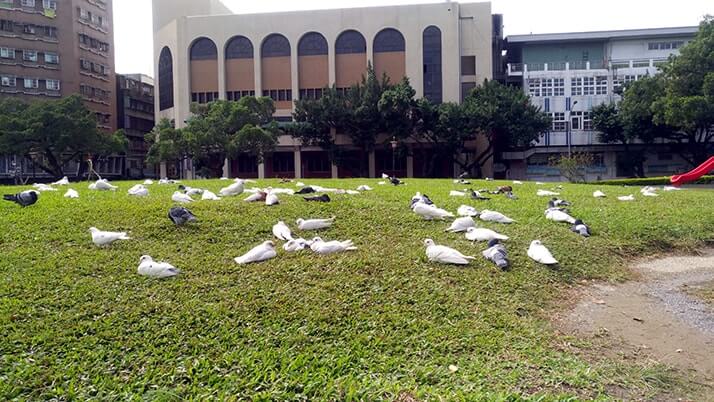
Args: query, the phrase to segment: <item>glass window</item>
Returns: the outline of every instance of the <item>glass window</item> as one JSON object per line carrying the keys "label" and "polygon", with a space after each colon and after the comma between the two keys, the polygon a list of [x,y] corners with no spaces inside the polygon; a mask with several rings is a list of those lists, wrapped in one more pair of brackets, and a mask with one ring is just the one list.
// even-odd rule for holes
{"label": "glass window", "polygon": [[9,20],[0,20],[0,30],[8,32],[13,32],[14,30],[14,22]]}
{"label": "glass window", "polygon": [[172,55],[170,50],[168,47],[164,47],[160,54],[158,70],[159,100],[159,106],[160,110],[165,110],[174,107],[173,68]]}
{"label": "glass window", "polygon": [[46,81],[46,89],[51,90],[59,91],[60,89],[60,81],[58,80],[53,80],[49,79],[47,80]]}
{"label": "glass window", "polygon": [[326,40],[322,34],[315,32],[311,32],[304,35],[300,40],[298,44],[298,55],[301,56],[328,55],[328,45]]}
{"label": "glass window", "polygon": [[391,28],[386,28],[379,32],[374,39],[374,53],[391,52],[403,52],[405,49],[405,41],[403,35],[398,30]]}
{"label": "glass window", "polygon": [[596,95],[607,95],[608,93],[608,80],[607,76],[597,76],[599,77],[595,77],[596,85]]}
{"label": "glass window", "polygon": [[540,97],[541,95],[541,80],[539,79],[529,79],[528,82],[528,89],[530,96],[535,97]]}
{"label": "glass window", "polygon": [[33,25],[27,24],[23,26],[23,32],[26,34],[35,34],[36,32],[35,26]]}
{"label": "glass window", "polygon": [[23,50],[23,60],[27,61],[36,62],[37,62],[37,52],[33,50]]}
{"label": "glass window", "polygon": [[566,123],[565,114],[566,113],[562,112],[551,113],[552,121],[552,131],[566,131]]}
{"label": "glass window", "polygon": [[557,79],[553,79],[553,96],[563,96],[565,95],[565,91],[564,78],[555,78]]}
{"label": "glass window", "polygon": [[0,57],[3,58],[14,59],[15,57],[15,49],[11,48],[0,47]]}
{"label": "glass window", "polygon": [[35,0],[21,0],[21,5],[24,7],[35,7]]}
{"label": "glass window", "polygon": [[291,55],[291,51],[290,44],[288,40],[285,36],[278,34],[270,34],[264,41],[261,48],[261,57],[285,57]]}
{"label": "glass window", "polygon": [[207,38],[198,38],[193,44],[190,49],[190,60],[213,60],[217,59],[217,49],[215,43],[211,40]]}
{"label": "glass window", "polygon": [[443,96],[442,69],[442,42],[440,29],[434,26],[430,26],[425,29],[423,33],[423,73],[424,95],[427,99],[433,103],[441,103]]}
{"label": "glass window", "polygon": [[38,79],[29,78],[25,78],[24,81],[24,88],[31,89],[35,89],[39,87],[39,84]]}
{"label": "glass window", "polygon": [[56,53],[46,52],[44,55],[45,63],[50,64],[58,64],[59,62],[59,57]]}
{"label": "glass window", "polygon": [[56,10],[57,8],[57,4],[56,0],[43,0],[43,8],[46,9],[51,9]]}
{"label": "glass window", "polygon": [[242,36],[238,36],[231,39],[228,43],[226,47],[226,59],[252,59],[254,56],[254,49],[252,43],[248,38]]}
{"label": "glass window", "polygon": [[476,56],[461,56],[461,74],[465,76],[472,75],[476,75]]}
{"label": "glass window", "polygon": [[340,34],[336,42],[336,46],[335,50],[336,54],[357,54],[366,53],[366,40],[362,34],[353,30],[349,30]]}
{"label": "glass window", "polygon": [[16,85],[16,77],[12,76],[1,76],[0,79],[0,84],[4,87],[15,87]]}

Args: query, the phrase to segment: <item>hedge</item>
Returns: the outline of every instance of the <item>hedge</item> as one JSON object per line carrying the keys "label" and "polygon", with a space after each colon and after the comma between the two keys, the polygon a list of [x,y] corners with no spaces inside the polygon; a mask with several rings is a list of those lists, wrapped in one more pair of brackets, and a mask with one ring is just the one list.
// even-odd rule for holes
{"label": "hedge", "polygon": [[[591,182],[587,184],[606,185],[640,186],[655,185],[670,185],[670,175],[665,177],[639,178],[620,179]],[[699,180],[686,184],[709,184],[714,183],[714,176],[702,176]]]}

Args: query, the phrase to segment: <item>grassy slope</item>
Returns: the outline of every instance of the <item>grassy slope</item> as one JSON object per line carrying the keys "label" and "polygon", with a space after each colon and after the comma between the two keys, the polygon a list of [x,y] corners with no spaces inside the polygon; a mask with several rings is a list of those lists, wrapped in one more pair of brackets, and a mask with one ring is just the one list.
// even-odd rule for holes
{"label": "grassy slope", "polygon": [[[332,399],[360,400],[392,399],[404,391],[420,398],[473,399],[516,393],[603,395],[611,384],[648,392],[647,374],[637,368],[608,365],[593,367],[562,347],[546,321],[558,299],[560,287],[584,278],[621,279],[627,275],[621,264],[627,257],[673,247],[695,247],[710,239],[714,224],[714,192],[682,191],[625,204],[613,198],[634,190],[603,186],[610,199],[593,199],[593,186],[564,185],[563,197],[574,202],[573,213],[591,224],[596,236],[587,240],[570,233],[567,227],[544,220],[544,199],[535,197],[536,185],[517,186],[518,202],[499,197],[483,204],[447,196],[456,186],[445,180],[412,180],[404,187],[376,186],[376,180],[319,181],[319,185],[349,188],[368,182],[376,191],[357,196],[337,195],[331,204],[306,203],[299,197],[281,196],[282,204],[273,208],[241,202],[244,197],[194,203],[190,208],[202,221],[193,228],[175,229],[166,218],[174,186],[151,186],[149,199],[132,199],[125,192],[134,183],[124,182],[116,193],[89,192],[84,184],[71,186],[81,192],[81,200],[65,200],[61,192],[42,195],[38,204],[25,210],[3,201],[0,211],[0,399],[68,397],[113,399],[141,393],[150,398],[175,398]],[[510,226],[486,224],[513,238],[507,243],[514,269],[504,274],[480,259],[467,269],[427,263],[421,241],[427,237],[477,256],[484,245],[473,245],[460,235],[443,233],[447,223],[421,221],[408,208],[409,199],[416,190],[428,193],[438,205],[453,211],[462,203],[502,211],[519,222]],[[360,248],[357,252],[333,256],[279,253],[278,258],[262,264],[238,267],[231,259],[270,237],[272,224],[282,218],[293,228],[297,217],[325,217],[338,216],[337,225],[321,234],[326,239],[353,239]],[[181,277],[165,281],[148,280],[134,273],[142,253],[170,262],[185,271]],[[90,227],[129,231],[133,239],[102,250],[93,246],[86,229]],[[529,242],[540,238],[561,262],[559,269],[535,265],[525,254]],[[206,181],[194,184],[216,191],[227,182]],[[460,367],[456,374],[449,371],[451,363]],[[499,184],[478,182],[476,188]]]}

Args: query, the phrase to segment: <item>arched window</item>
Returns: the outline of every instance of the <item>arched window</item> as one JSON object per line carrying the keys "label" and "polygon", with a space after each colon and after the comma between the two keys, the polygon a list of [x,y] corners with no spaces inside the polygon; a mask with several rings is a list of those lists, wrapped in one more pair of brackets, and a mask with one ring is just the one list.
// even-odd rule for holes
{"label": "arched window", "polygon": [[354,30],[349,30],[342,33],[337,37],[335,52],[337,54],[353,54],[366,53],[366,40],[362,34]]}
{"label": "arched window", "polygon": [[395,29],[387,28],[379,32],[374,39],[374,53],[393,52],[401,52],[405,51],[405,41],[403,35]]}
{"label": "arched window", "polygon": [[315,32],[311,32],[304,35],[300,40],[298,47],[298,56],[303,56],[328,55],[328,46],[327,42],[325,38],[322,34]]}
{"label": "arched window", "polygon": [[441,32],[439,28],[435,26],[428,26],[423,33],[423,73],[424,97],[434,103],[441,103],[443,99],[442,76],[442,47]]}
{"label": "arched window", "polygon": [[291,52],[289,40],[285,36],[278,34],[270,34],[264,41],[261,48],[261,57],[265,58],[268,57],[281,57],[290,56]]}
{"label": "arched window", "polygon": [[164,47],[161,51],[159,59],[158,70],[159,100],[159,106],[160,110],[165,110],[174,107],[173,78],[173,63],[171,51],[168,47]]}
{"label": "arched window", "polygon": [[196,40],[192,45],[190,51],[190,60],[213,60],[217,59],[217,48],[214,42],[209,39],[204,37]]}
{"label": "arched window", "polygon": [[250,59],[254,57],[254,49],[252,44],[250,40],[243,36],[237,36],[228,41],[226,46],[225,55],[226,59]]}

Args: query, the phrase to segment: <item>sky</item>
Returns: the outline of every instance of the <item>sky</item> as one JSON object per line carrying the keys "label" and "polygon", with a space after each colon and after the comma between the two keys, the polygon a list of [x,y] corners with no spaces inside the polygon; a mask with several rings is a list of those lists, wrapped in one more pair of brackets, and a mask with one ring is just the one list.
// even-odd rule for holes
{"label": "sky", "polygon": [[[714,0],[682,0],[662,2],[650,0],[598,0],[594,1],[572,0],[492,0],[492,12],[504,14],[504,35],[539,33],[551,33],[684,26],[697,25],[705,14],[714,14]],[[114,0],[115,44],[116,73],[142,73],[153,76],[153,60],[151,0]],[[373,6],[405,4],[434,3],[440,1],[434,0],[262,0],[258,1],[242,0],[224,0],[224,4],[237,13],[249,13]]]}

